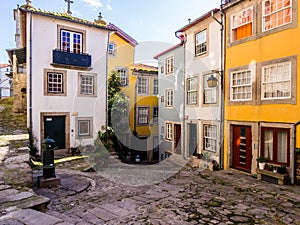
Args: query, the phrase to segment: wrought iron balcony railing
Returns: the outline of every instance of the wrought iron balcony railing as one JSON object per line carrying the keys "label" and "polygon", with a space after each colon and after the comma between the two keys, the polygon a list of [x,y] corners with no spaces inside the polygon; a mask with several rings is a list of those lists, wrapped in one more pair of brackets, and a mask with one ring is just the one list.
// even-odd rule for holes
{"label": "wrought iron balcony railing", "polygon": [[87,54],[81,54],[69,52],[65,52],[59,49],[55,49],[54,51],[53,49],[53,63],[56,64],[67,65],[71,66],[86,67],[90,67],[91,65],[91,55]]}

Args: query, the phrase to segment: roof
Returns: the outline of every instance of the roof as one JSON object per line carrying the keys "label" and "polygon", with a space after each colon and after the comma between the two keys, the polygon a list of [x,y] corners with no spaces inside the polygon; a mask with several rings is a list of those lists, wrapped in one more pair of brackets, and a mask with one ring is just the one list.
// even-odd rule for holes
{"label": "roof", "polygon": [[212,12],[216,13],[220,11],[220,9],[217,8],[213,9],[199,17],[183,27],[176,32],[183,32],[187,30],[197,24],[205,20],[210,17],[211,17],[211,14]]}
{"label": "roof", "polygon": [[135,46],[139,43],[137,41],[130,36],[125,32],[115,25],[111,23],[110,23],[106,26],[109,28],[116,31],[115,32],[115,33],[126,41],[130,43],[131,45]]}
{"label": "roof", "polygon": [[161,56],[169,52],[170,52],[175,49],[183,45],[181,44],[183,43],[178,43],[180,44],[175,45],[168,49],[158,54],[153,57],[155,59],[157,59]]}
{"label": "roof", "polygon": [[10,64],[0,64],[0,69],[5,68],[10,66]]}
{"label": "roof", "polygon": [[49,17],[59,19],[76,23],[90,26],[106,30],[114,30],[110,28],[109,29],[107,25],[95,22],[93,22],[83,19],[75,17],[72,16],[66,13],[62,13],[47,11],[35,8],[30,5],[24,5],[18,8],[18,9],[23,12],[27,12],[35,14]]}
{"label": "roof", "polygon": [[158,67],[153,66],[140,63],[138,64],[134,64],[132,68],[132,71],[135,72],[142,73],[153,74],[157,74],[158,72]]}
{"label": "roof", "polygon": [[12,63],[13,59],[13,54],[15,53],[19,64],[26,63],[26,47],[22,48],[20,48],[6,49],[6,50],[11,61]]}

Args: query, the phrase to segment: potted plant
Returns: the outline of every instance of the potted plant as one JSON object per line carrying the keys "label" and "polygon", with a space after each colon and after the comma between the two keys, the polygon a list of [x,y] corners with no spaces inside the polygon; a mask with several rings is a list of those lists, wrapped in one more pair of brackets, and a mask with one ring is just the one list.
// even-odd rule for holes
{"label": "potted plant", "polygon": [[261,156],[257,158],[257,160],[259,164],[259,168],[260,170],[264,170],[266,163],[267,159],[265,157]]}
{"label": "potted plant", "polygon": [[286,168],[286,166],[284,165],[280,165],[282,166],[278,167],[277,172],[280,174],[286,174],[287,173]]}

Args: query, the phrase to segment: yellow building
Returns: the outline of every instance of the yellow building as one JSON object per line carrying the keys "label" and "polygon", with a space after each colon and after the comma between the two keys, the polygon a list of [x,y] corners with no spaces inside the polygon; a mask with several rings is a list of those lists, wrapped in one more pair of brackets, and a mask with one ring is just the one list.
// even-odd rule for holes
{"label": "yellow building", "polygon": [[129,148],[132,152],[132,156],[140,155],[140,161],[147,161],[152,162],[158,160],[158,136],[157,132],[158,110],[158,102],[157,98],[158,92],[158,72],[156,67],[140,64],[134,65],[135,46],[139,43],[115,25],[110,23],[108,27],[116,31],[110,35],[110,40],[108,48],[108,77],[114,71],[118,72],[120,78],[121,90],[125,96],[129,98],[128,116],[129,120],[129,129],[123,141],[123,145]]}
{"label": "yellow building", "polygon": [[116,30],[110,35],[110,39],[108,47],[108,76],[110,76],[111,72],[114,71],[118,71],[120,75],[122,83],[121,84],[125,86],[127,85],[128,69],[128,67],[134,63],[135,46],[139,43],[115,25],[109,22],[108,27],[111,29]]}
{"label": "yellow building", "polygon": [[[285,165],[292,182],[296,181],[295,169],[296,165],[295,158],[295,148],[300,148],[300,131],[296,132],[297,123],[300,119],[300,90],[300,79],[296,79],[300,68],[299,58],[300,46],[298,39],[300,32],[298,22],[300,7],[296,0],[237,0],[224,2],[223,11],[226,15],[225,47],[226,45],[225,74],[225,125],[224,130],[225,168],[233,168],[253,174],[258,173],[257,157],[262,156],[267,158],[267,164],[277,168]],[[297,138],[295,143],[295,133]]]}
{"label": "yellow building", "polygon": [[157,67],[141,64],[136,64],[129,67],[128,85],[121,88],[122,92],[129,97],[129,107],[128,111],[130,130],[134,135],[130,135],[130,147],[134,152],[133,154],[140,156],[142,161],[147,161],[152,162],[158,160],[158,143],[159,141],[158,134],[158,72]]}

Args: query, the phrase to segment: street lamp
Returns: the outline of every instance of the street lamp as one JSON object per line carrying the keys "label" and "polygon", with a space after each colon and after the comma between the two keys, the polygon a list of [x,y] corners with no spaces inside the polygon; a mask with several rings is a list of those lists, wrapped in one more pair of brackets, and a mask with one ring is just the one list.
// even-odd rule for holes
{"label": "street lamp", "polygon": [[209,88],[213,88],[217,86],[218,79],[213,75],[212,75],[207,79],[207,83]]}

